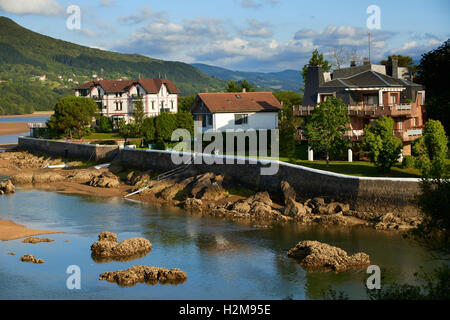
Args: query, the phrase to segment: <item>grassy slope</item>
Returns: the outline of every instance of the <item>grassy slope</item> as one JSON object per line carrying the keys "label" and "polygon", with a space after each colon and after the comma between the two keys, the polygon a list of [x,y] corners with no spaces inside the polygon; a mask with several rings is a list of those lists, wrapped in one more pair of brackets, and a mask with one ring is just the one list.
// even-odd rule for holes
{"label": "grassy slope", "polygon": [[[222,90],[226,85],[225,81],[213,78],[185,63],[158,60],[138,55],[123,54],[96,49],[78,45],[39,34],[24,28],[5,17],[0,17],[0,91],[0,114],[30,112],[34,110],[48,110],[52,108],[57,99],[65,95],[73,94],[74,83],[68,81],[69,77],[80,83],[91,80],[93,74],[99,75],[103,68],[103,79],[114,79],[125,76],[130,79],[141,77],[151,77],[166,76],[176,84],[184,95],[190,95],[203,90],[215,91]],[[42,82],[31,77],[45,74],[48,81]],[[63,80],[58,79],[58,75],[62,76]]]}

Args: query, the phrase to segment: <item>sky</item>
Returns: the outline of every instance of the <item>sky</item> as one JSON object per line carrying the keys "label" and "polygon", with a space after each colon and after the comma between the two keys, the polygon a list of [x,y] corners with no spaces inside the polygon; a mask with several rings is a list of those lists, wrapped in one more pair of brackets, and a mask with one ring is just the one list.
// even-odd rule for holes
{"label": "sky", "polygon": [[[411,55],[418,62],[422,54],[437,47],[450,37],[450,1],[446,0],[341,0],[317,0],[313,1],[299,0],[171,0],[160,1],[128,0],[0,0],[0,16],[6,16],[28,29],[56,38],[87,46],[125,53],[136,53],[158,59],[191,63],[203,63],[240,71],[277,72],[287,69],[300,70],[308,61],[313,50],[318,49],[333,64],[335,53],[347,58],[353,52],[360,58],[369,56],[367,32],[371,32],[371,61],[375,64],[393,54]],[[80,27],[74,26],[71,12],[66,12],[71,5],[79,6]],[[370,6],[376,6],[380,11],[367,11]]]}

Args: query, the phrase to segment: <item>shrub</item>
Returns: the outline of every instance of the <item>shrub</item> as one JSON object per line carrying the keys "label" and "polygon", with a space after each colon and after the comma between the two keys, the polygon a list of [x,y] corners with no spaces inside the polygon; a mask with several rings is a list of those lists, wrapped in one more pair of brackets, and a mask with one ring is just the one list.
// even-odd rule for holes
{"label": "shrub", "polygon": [[166,150],[166,146],[167,147],[165,142],[161,140],[159,140],[155,145],[155,150]]}
{"label": "shrub", "polygon": [[114,140],[100,140],[98,141],[93,141],[89,144],[96,145],[117,145],[117,142]]}
{"label": "shrub", "polygon": [[113,126],[112,122],[109,118],[105,116],[101,116],[99,120],[98,132],[103,133],[108,133],[112,132]]}
{"label": "shrub", "polygon": [[148,118],[145,118],[143,122],[142,129],[142,135],[146,143],[148,143],[155,140],[156,132],[154,121],[154,118],[152,117]]}
{"label": "shrub", "polygon": [[403,168],[411,168],[415,167],[415,163],[416,161],[415,157],[411,156],[406,156],[403,158],[403,162],[402,164]]}
{"label": "shrub", "polygon": [[176,118],[175,114],[167,113],[162,113],[155,118],[156,137],[158,140],[169,141],[171,140],[172,135],[173,131],[177,128],[176,122]]}

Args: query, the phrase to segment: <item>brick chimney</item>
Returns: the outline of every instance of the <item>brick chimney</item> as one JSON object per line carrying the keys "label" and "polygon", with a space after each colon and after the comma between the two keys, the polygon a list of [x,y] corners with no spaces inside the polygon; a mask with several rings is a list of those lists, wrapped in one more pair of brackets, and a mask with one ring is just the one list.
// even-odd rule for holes
{"label": "brick chimney", "polygon": [[324,82],[324,74],[322,68],[319,66],[309,66],[308,68],[305,86],[303,104],[305,106],[314,106],[317,104],[317,100],[319,88]]}
{"label": "brick chimney", "polygon": [[398,67],[398,59],[396,58],[392,58],[391,66],[392,70],[392,77],[395,78],[399,78]]}

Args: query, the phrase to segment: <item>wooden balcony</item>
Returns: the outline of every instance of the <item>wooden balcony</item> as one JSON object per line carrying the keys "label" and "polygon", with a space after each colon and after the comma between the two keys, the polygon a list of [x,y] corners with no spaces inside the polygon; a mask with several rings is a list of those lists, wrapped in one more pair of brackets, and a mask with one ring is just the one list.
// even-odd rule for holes
{"label": "wooden balcony", "polygon": [[415,140],[423,134],[423,130],[421,129],[410,129],[408,130],[394,130],[394,136],[398,137],[399,138],[403,141],[413,141]]}

